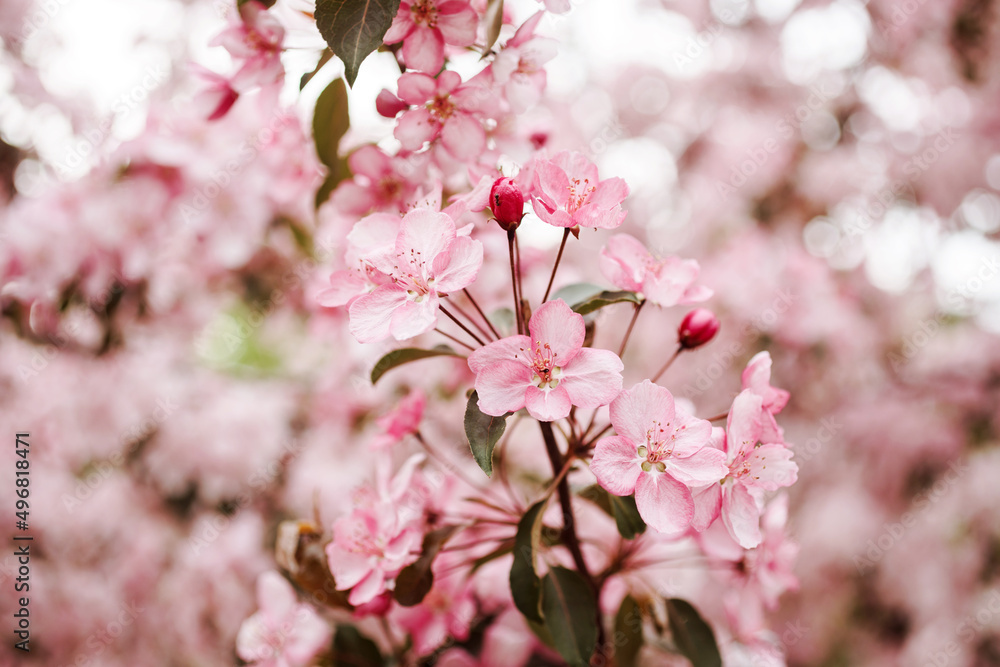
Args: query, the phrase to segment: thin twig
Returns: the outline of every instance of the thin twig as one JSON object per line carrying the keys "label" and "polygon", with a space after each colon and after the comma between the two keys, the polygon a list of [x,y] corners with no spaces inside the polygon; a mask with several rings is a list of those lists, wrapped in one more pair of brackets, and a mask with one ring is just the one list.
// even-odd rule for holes
{"label": "thin twig", "polygon": [[463,289],[463,292],[475,309],[485,322],[496,339],[500,339],[501,336],[487,316],[485,314],[471,294],[467,289]]}
{"label": "thin twig", "polygon": [[618,351],[618,357],[621,358],[632,333],[633,329],[641,310],[646,302],[645,299],[634,305],[634,312]]}
{"label": "thin twig", "polygon": [[442,312],[454,322],[464,331],[474,339],[481,346],[485,345],[485,342],[481,339],[472,331],[467,327],[449,311],[442,305],[438,306]]}
{"label": "thin twig", "polygon": [[518,291],[517,270],[515,264],[515,257],[514,244],[516,237],[516,232],[510,229],[507,234],[508,238],[508,244],[512,287],[513,293],[515,318],[517,326],[517,332],[519,335],[523,334],[523,324],[521,306],[521,301],[519,297]]}
{"label": "thin twig", "polygon": [[561,260],[566,243],[570,233],[570,229],[566,227],[558,252],[557,257],[555,261],[545,293],[542,300],[542,303],[546,302],[551,291],[554,279]]}
{"label": "thin twig", "polygon": [[439,328],[435,328],[434,331],[448,338],[454,342],[465,347],[471,351],[475,351],[475,348],[452,335],[443,331]]}
{"label": "thin twig", "polygon": [[651,380],[654,384],[666,371],[676,359],[683,350],[684,348],[679,345],[677,349]]}
{"label": "thin twig", "polygon": [[491,340],[492,336],[480,325],[478,321],[469,314],[456,303],[453,300],[449,302],[451,307],[453,308],[479,331],[485,339]]}

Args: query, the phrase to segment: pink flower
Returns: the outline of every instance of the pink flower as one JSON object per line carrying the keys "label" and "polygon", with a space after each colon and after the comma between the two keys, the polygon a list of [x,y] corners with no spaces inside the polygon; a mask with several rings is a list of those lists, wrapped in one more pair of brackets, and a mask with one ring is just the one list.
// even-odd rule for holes
{"label": "pink flower", "polygon": [[239,95],[233,88],[229,79],[197,64],[191,64],[191,71],[208,85],[197,93],[194,98],[193,103],[201,115],[210,121],[218,120],[226,115],[238,99]]}
{"label": "pink flower", "polygon": [[673,396],[668,390],[647,380],[623,392],[610,405],[610,416],[617,435],[604,438],[597,443],[591,464],[591,469],[601,486],[615,495],[626,496],[634,493],[638,510],[644,521],[660,532],[676,535],[687,529],[696,514],[691,487],[701,487],[718,481],[726,474],[725,455],[708,445],[712,429],[709,422],[696,418],[676,409]]}
{"label": "pink flower", "polygon": [[749,362],[741,377],[742,389],[748,389],[761,398],[761,420],[763,432],[762,437],[767,440],[775,442],[783,442],[783,430],[777,423],[774,415],[780,413],[787,403],[791,395],[785,390],[770,386],[772,360],[768,351],[763,351],[756,354]]}
{"label": "pink flower", "polygon": [[711,289],[694,284],[699,274],[699,264],[694,260],[684,260],[675,256],[659,258],[650,253],[642,243],[630,235],[619,234],[612,237],[601,250],[599,264],[602,275],[620,289],[633,291],[641,294],[652,303],[665,307],[695,303],[707,300],[713,293]]}
{"label": "pink flower", "polygon": [[513,112],[518,114],[523,113],[538,102],[546,85],[546,73],[543,67],[545,63],[553,59],[557,55],[556,40],[534,36],[534,30],[539,20],[544,16],[544,12],[539,12],[524,23],[496,56],[491,68],[495,83],[503,88],[504,94]]}
{"label": "pink flower", "polygon": [[444,645],[450,638],[459,642],[466,640],[469,636],[472,624],[477,614],[477,606],[473,583],[465,572],[455,571],[456,566],[461,565],[461,558],[448,553],[438,555],[433,564],[435,576],[433,586],[421,603],[411,607],[397,606],[391,614],[391,620],[405,630],[412,639],[415,652],[420,656],[428,655]]}
{"label": "pink flower", "polygon": [[461,76],[451,70],[442,72],[436,80],[429,75],[418,73],[407,73],[400,76],[398,83],[399,97],[406,103],[415,107],[402,114],[393,133],[407,151],[419,151],[426,142],[433,142],[440,136],[443,147],[458,160],[467,161],[479,156],[486,148],[486,135],[481,124],[474,114],[479,108],[482,88],[475,85],[461,85]]}
{"label": "pink flower", "polygon": [[419,389],[415,389],[408,394],[393,411],[377,419],[377,424],[382,431],[371,443],[372,449],[384,449],[400,441],[405,437],[417,431],[422,417],[426,402],[426,395]]}
{"label": "pink flower", "polygon": [[418,499],[410,496],[418,486],[414,477],[422,456],[414,456],[407,460],[393,478],[389,479],[387,473],[380,473],[376,489],[362,488],[355,498],[355,508],[351,514],[340,518],[333,525],[333,539],[326,547],[327,560],[338,590],[351,590],[347,601],[356,606],[371,602],[391,587],[392,579],[407,565],[415,561],[419,556],[425,525],[422,506]]}
{"label": "pink flower", "polygon": [[678,342],[684,349],[694,349],[711,341],[719,331],[720,325],[718,318],[709,310],[702,308],[698,308],[689,312],[683,319],[678,329]]}
{"label": "pink flower", "polygon": [[394,251],[396,238],[399,232],[400,220],[398,216],[385,213],[376,213],[363,218],[357,222],[347,236],[348,248],[345,254],[345,261],[350,268],[334,272],[330,277],[330,286],[317,294],[317,302],[324,307],[336,307],[349,305],[361,295],[374,290],[381,285],[391,283],[391,278],[377,269],[372,260],[378,257],[390,257]]}
{"label": "pink flower", "polygon": [[512,178],[500,177],[492,185],[489,197],[489,207],[497,223],[506,231],[516,230],[520,224],[523,217],[524,197]]}
{"label": "pink flower", "polygon": [[417,188],[404,174],[415,169],[405,158],[389,156],[375,145],[365,145],[353,152],[348,159],[348,164],[354,177],[341,183],[332,195],[332,201],[337,210],[346,215],[365,215],[373,211],[392,211],[405,212],[407,203],[413,198]]}
{"label": "pink flower", "polygon": [[259,2],[251,1],[242,5],[236,22],[217,36],[210,44],[214,46],[221,45],[235,58],[244,62],[232,79],[233,88],[238,92],[244,92],[255,87],[274,83],[282,77],[284,71],[280,60],[281,46],[285,32],[279,21]]}
{"label": "pink flower", "polygon": [[762,398],[749,390],[744,390],[734,399],[727,421],[725,445],[729,473],[722,482],[721,516],[731,536],[744,548],[754,548],[762,542],[759,524],[760,511],[758,499],[763,491],[771,491],[793,484],[797,478],[797,465],[791,461],[792,453],[784,444],[771,442],[761,444],[762,428]]}
{"label": "pink flower", "polygon": [[461,0],[414,0],[410,2],[403,0],[391,26],[384,37],[384,43],[391,44],[403,41],[402,58],[408,68],[435,74],[440,71],[444,63],[444,43],[462,47],[473,45],[475,41],[478,22],[478,16],[469,4]]}
{"label": "pink flower", "polygon": [[574,313],[562,299],[547,302],[532,314],[529,324],[530,337],[522,335],[508,337],[489,344],[470,355],[468,362],[471,370],[477,374],[475,385],[478,393],[480,410],[486,414],[500,416],[526,407],[531,416],[541,421],[552,421],[567,417],[573,404],[582,408],[596,408],[612,401],[621,389],[623,364],[614,352],[582,347],[585,335],[585,324],[581,315]]}
{"label": "pink flower", "polygon": [[544,221],[555,226],[565,228],[588,227],[611,229],[618,227],[626,215],[620,205],[629,194],[628,185],[619,177],[599,181],[597,167],[582,153],[563,151],[550,160],[537,161],[535,168],[535,187],[532,194],[535,213]]}
{"label": "pink flower", "polygon": [[373,291],[354,300],[349,307],[351,332],[361,342],[375,342],[391,336],[398,340],[409,339],[435,327],[440,295],[465,288],[475,280],[483,260],[482,243],[457,234],[454,221],[446,214],[425,209],[414,209],[402,218],[392,253],[375,253],[367,259],[373,268],[389,279]]}
{"label": "pink flower", "polygon": [[269,571],[261,574],[257,581],[257,598],[259,611],[244,621],[240,628],[236,641],[236,652],[242,660],[263,667],[293,667],[311,664],[311,660],[328,642],[331,630],[309,605],[298,603],[295,592],[289,583],[277,572]]}

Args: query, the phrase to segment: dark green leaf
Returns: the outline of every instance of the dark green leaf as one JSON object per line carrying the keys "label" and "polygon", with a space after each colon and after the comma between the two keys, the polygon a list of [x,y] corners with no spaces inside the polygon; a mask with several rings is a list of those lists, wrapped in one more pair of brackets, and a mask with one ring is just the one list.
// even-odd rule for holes
{"label": "dark green leaf", "polygon": [[371,381],[374,385],[388,371],[399,366],[410,362],[427,358],[442,356],[461,356],[449,347],[442,345],[428,350],[413,348],[403,348],[387,353],[376,363],[371,373]]}
{"label": "dark green leaf", "polygon": [[571,306],[583,302],[605,290],[600,286],[588,283],[575,283],[561,287],[549,299],[554,300],[561,299]]}
{"label": "dark green leaf", "polygon": [[434,559],[447,541],[458,530],[458,526],[448,525],[426,534],[423,540],[421,554],[417,561],[405,567],[397,576],[393,596],[396,601],[403,606],[414,606],[420,603],[431,589],[434,581],[432,567]]}
{"label": "dark green leaf", "polygon": [[594,484],[580,492],[580,496],[596,504],[615,520],[620,534],[626,539],[632,539],[645,532],[647,526],[639,514],[633,496],[620,497],[609,493],[598,485]]}
{"label": "dark green leaf", "polygon": [[340,141],[349,128],[348,100],[346,87],[343,79],[339,78],[330,83],[317,100],[313,118],[313,134],[317,155],[322,163],[330,169],[332,175],[334,170],[338,168],[338,150]]}
{"label": "dark green leaf", "polygon": [[556,649],[569,665],[576,667],[587,667],[596,646],[598,633],[597,622],[598,610],[596,600],[590,587],[584,578],[575,571],[560,567],[554,567],[543,580],[542,605],[546,625],[550,632]]}
{"label": "dark green leaf", "polygon": [[642,620],[641,609],[637,602],[630,596],[626,596],[623,601],[616,616],[614,637],[615,651],[615,661],[618,667],[634,667],[638,665],[637,659],[644,642],[642,627]]}
{"label": "dark green leaf", "polygon": [[492,475],[493,468],[492,459],[493,450],[506,428],[506,416],[493,416],[482,413],[478,406],[478,394],[474,391],[469,398],[464,420],[465,431],[468,438],[473,456],[477,463],[488,476]]}
{"label": "dark green leaf", "polygon": [[359,632],[353,625],[338,625],[335,630],[332,661],[333,667],[383,667],[384,660],[376,644],[370,639]]}
{"label": "dark green leaf", "polygon": [[636,293],[629,291],[604,291],[572,306],[572,309],[579,314],[585,315],[611,304],[627,302],[635,304],[641,303],[641,300]]}
{"label": "dark green leaf", "polygon": [[487,27],[486,38],[482,51],[484,56],[489,53],[492,47],[496,42],[499,36],[503,23],[504,0],[489,0],[485,14],[484,20]]}
{"label": "dark green leaf", "polygon": [[341,58],[345,65],[345,75],[349,84],[353,86],[362,62],[368,55],[382,45],[384,36],[388,30],[399,8],[400,0],[317,0],[314,14],[319,31],[335,54]]}
{"label": "dark green leaf", "polygon": [[515,316],[514,312],[511,308],[503,307],[491,312],[489,318],[490,322],[496,327],[501,334],[508,335],[515,333]]}
{"label": "dark green leaf", "polygon": [[683,599],[671,598],[666,601],[669,623],[674,642],[680,652],[691,661],[694,667],[721,667],[722,663],[720,652],[712,629],[693,606]]}
{"label": "dark green leaf", "polygon": [[510,583],[513,600],[516,606],[528,620],[539,623],[543,621],[540,610],[541,584],[535,568],[535,556],[538,549],[542,524],[542,517],[548,499],[539,502],[531,506],[519,522],[514,544],[514,556],[510,576]]}

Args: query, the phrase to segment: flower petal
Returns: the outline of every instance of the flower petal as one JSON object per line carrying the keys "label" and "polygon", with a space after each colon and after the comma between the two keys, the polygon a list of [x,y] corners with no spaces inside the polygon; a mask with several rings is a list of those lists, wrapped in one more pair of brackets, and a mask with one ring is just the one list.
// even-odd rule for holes
{"label": "flower petal", "polygon": [[446,150],[458,160],[467,161],[482,154],[486,147],[486,135],[481,124],[469,114],[455,111],[442,126],[441,137],[442,143]]}
{"label": "flower petal", "polygon": [[403,217],[395,244],[396,259],[398,264],[398,270],[405,271],[424,278],[433,277],[433,264],[436,258],[445,251],[457,239],[454,221],[446,214],[426,209],[414,209]]}
{"label": "flower petal", "polygon": [[431,330],[436,324],[439,298],[434,293],[425,296],[421,302],[411,301],[406,301],[393,312],[390,327],[390,332],[394,339],[401,341],[409,339]]}
{"label": "flower petal", "polygon": [[620,394],[610,405],[610,418],[616,432],[632,441],[640,444],[646,443],[646,433],[658,423],[665,424],[674,420],[676,412],[673,395],[668,390],[647,380],[645,380]]}
{"label": "flower petal", "polygon": [[532,314],[529,323],[529,331],[533,345],[548,346],[552,352],[555,365],[563,368],[580,352],[585,336],[585,324],[582,316],[572,311],[562,298],[545,303]]}
{"label": "flower petal", "polygon": [[691,528],[698,532],[703,532],[720,516],[722,501],[722,486],[717,483],[693,491],[693,499],[695,507],[695,513],[691,523]]}
{"label": "flower petal", "polygon": [[602,275],[618,288],[638,292],[642,291],[642,282],[646,272],[646,265],[651,259],[651,255],[644,245],[637,239],[627,234],[618,234],[611,237],[600,252],[599,265]]}
{"label": "flower petal", "polygon": [[371,293],[362,296],[352,302],[349,310],[350,318],[350,331],[359,342],[366,343],[376,342],[389,337],[392,318],[395,309],[403,305],[407,299],[405,290],[393,284],[386,284],[381,286]]}
{"label": "flower petal", "polygon": [[457,46],[469,46],[474,43],[478,24],[478,16],[468,3],[455,0],[451,0],[439,6],[437,26],[441,33],[445,42]]}
{"label": "flower petal", "polygon": [[573,404],[583,408],[596,408],[610,403],[621,393],[623,363],[615,353],[608,350],[582,348],[562,370],[562,380],[560,386],[565,388]]}
{"label": "flower petal", "polygon": [[568,416],[572,406],[569,396],[563,384],[553,389],[543,390],[529,384],[527,388],[525,399],[525,405],[529,413],[533,417],[539,421],[554,421]]}
{"label": "flower petal", "polygon": [[756,502],[745,487],[741,484],[735,483],[726,483],[723,488],[723,498],[721,515],[724,523],[730,534],[737,543],[744,548],[749,549],[758,546],[762,540],[759,525],[759,512]]}
{"label": "flower petal", "polygon": [[424,108],[418,108],[406,112],[400,117],[394,130],[394,135],[400,142],[403,148],[409,151],[416,151],[422,149],[425,142],[434,141],[440,130],[440,123],[433,118],[428,110]]}
{"label": "flower petal", "polygon": [[669,535],[679,535],[687,529],[694,515],[694,504],[691,491],[688,487],[664,473],[642,473],[636,483],[635,498],[638,511],[645,522],[660,532]]}
{"label": "flower petal", "polygon": [[796,463],[791,460],[794,452],[781,444],[765,444],[755,449],[748,457],[749,471],[747,485],[756,488],[773,491],[781,487],[791,486],[797,479],[798,468]]}
{"label": "flower petal", "polygon": [[610,436],[599,441],[596,445],[590,467],[600,485],[609,492],[619,496],[627,496],[634,493],[637,480],[642,471],[640,465],[642,460],[637,454],[637,445],[620,436]]}
{"label": "flower petal", "polygon": [[478,374],[489,368],[493,364],[505,362],[519,362],[526,370],[530,364],[529,358],[530,350],[530,339],[526,336],[510,336],[491,343],[478,349],[469,356],[468,363],[471,370]]}
{"label": "flower petal", "polygon": [[722,480],[728,474],[729,470],[726,464],[726,455],[720,450],[710,447],[703,447],[692,455],[683,458],[673,457],[666,462],[667,472],[683,483],[695,487],[701,486]]}
{"label": "flower petal", "polygon": [[744,390],[734,400],[727,419],[727,445],[728,461],[731,463],[755,446],[760,436],[761,428],[760,418],[761,408],[761,398],[750,390]]}
{"label": "flower petal", "polygon": [[442,67],[444,63],[444,41],[439,30],[417,26],[404,41],[401,51],[404,62],[409,68],[429,73],[437,73]]}
{"label": "flower petal", "polygon": [[468,237],[457,237],[448,248],[446,252],[440,254],[434,259],[433,272],[436,281],[435,287],[438,291],[445,292],[457,291],[466,287],[475,281],[482,264],[484,255],[482,243],[477,240],[473,240]]}
{"label": "flower petal", "polygon": [[529,388],[536,389],[531,383],[531,370],[514,360],[490,364],[477,374],[475,385],[478,396],[478,408],[485,414],[493,416],[501,416],[509,412],[514,412],[524,407],[526,402],[526,393]]}

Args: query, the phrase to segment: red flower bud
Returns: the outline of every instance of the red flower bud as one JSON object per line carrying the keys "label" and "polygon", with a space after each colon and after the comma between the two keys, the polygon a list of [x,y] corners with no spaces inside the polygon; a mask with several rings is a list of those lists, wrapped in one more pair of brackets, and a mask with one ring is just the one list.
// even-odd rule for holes
{"label": "red flower bud", "polygon": [[502,177],[496,180],[491,189],[489,201],[491,212],[498,223],[505,231],[512,231],[518,227],[523,216],[524,198],[521,192],[514,184],[513,179]]}
{"label": "red flower bud", "polygon": [[678,329],[678,340],[683,349],[693,349],[705,344],[714,338],[720,327],[720,322],[711,311],[703,308],[699,308],[687,313]]}
{"label": "red flower bud", "polygon": [[409,108],[408,105],[387,89],[383,89],[378,95],[376,99],[376,110],[382,116],[390,119],[395,118],[398,113]]}

